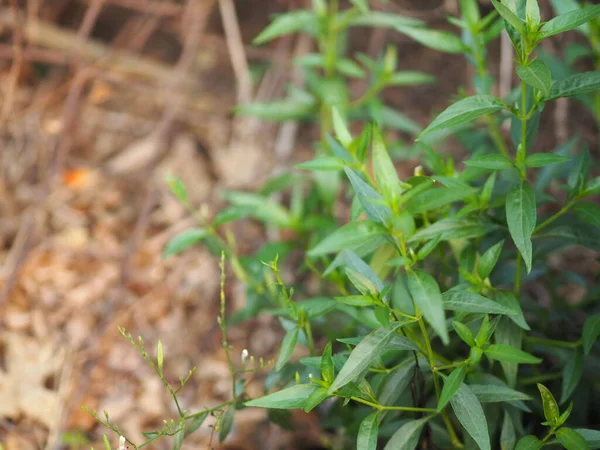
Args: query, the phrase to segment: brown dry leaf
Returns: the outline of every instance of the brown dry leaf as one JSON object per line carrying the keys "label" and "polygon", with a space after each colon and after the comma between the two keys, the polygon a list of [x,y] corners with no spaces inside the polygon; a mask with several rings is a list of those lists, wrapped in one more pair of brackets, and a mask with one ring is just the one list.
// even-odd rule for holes
{"label": "brown dry leaf", "polygon": [[56,348],[51,342],[40,342],[21,334],[13,333],[6,333],[2,338],[3,345],[5,350],[5,369],[0,371],[0,417],[14,419],[22,415],[35,419],[49,428],[53,425],[59,412],[60,400],[58,391],[51,387],[52,381],[58,379],[57,373],[64,362],[65,354],[64,350]]}

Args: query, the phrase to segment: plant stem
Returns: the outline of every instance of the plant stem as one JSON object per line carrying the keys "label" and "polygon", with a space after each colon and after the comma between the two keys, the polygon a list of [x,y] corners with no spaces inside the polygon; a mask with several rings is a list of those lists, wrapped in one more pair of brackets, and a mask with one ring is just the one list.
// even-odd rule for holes
{"label": "plant stem", "polygon": [[428,408],[424,408],[405,406],[389,406],[381,405],[377,403],[368,401],[358,397],[351,397],[351,400],[370,406],[378,410],[398,411],[419,412],[424,412],[437,413],[436,409]]}
{"label": "plant stem", "polygon": [[514,291],[516,295],[520,292],[522,279],[522,269],[521,271],[522,259],[520,253],[517,254],[515,269],[515,282]]}
{"label": "plant stem", "polygon": [[555,373],[547,373],[533,376],[529,377],[525,377],[520,380],[520,384],[525,385],[535,384],[553,380],[559,379],[563,376],[562,372],[557,372]]}
{"label": "plant stem", "polygon": [[571,200],[570,202],[565,205],[556,213],[537,226],[534,230],[534,234],[538,232],[552,223],[563,215],[567,212],[574,206],[576,202],[575,200]]}

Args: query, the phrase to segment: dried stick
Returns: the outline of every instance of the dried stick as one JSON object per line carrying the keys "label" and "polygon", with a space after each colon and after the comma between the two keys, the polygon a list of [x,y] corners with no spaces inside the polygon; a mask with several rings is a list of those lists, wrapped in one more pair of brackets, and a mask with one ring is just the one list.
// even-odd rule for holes
{"label": "dried stick", "polygon": [[250,102],[252,97],[252,84],[244,47],[234,4],[232,0],[219,0],[219,5],[223,27],[225,32],[226,41],[229,52],[231,62],[237,83],[237,99],[239,104],[245,104]]}
{"label": "dried stick", "polygon": [[[184,9],[181,5],[175,3],[154,1],[150,0],[105,0],[106,4],[110,4],[134,10],[140,12],[156,16],[174,18],[182,16]],[[95,0],[81,0],[89,3]]]}
{"label": "dried stick", "polygon": [[13,36],[13,40],[14,58],[11,67],[5,93],[4,103],[0,112],[0,124],[3,124],[10,114],[11,113],[14,101],[14,94],[16,90],[19,76],[23,61],[23,38],[22,27],[16,0],[11,0],[11,12],[14,23]]}

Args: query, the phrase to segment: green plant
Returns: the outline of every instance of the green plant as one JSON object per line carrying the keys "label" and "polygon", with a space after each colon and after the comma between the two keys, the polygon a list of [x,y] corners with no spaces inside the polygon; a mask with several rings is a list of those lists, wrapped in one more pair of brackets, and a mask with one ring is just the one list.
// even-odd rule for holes
{"label": "green plant", "polygon": [[[460,0],[460,16],[448,19],[461,30],[461,36],[370,10],[366,1],[353,0],[351,9],[339,10],[337,1],[313,1],[313,11],[302,10],[279,16],[256,40],[261,43],[287,33],[305,31],[316,37],[320,52],[296,62],[306,70],[307,90],[295,89],[284,102],[248,105],[241,110],[267,119],[318,118],[322,133],[313,159],[298,166],[312,175],[286,175],[267,183],[259,193],[227,192],[231,205],[211,219],[200,214],[201,227],[186,231],[167,245],[166,257],[201,241],[230,260],[234,272],[247,286],[247,305],[241,313],[226,319],[223,298],[220,326],[244,319],[265,310],[278,317],[285,334],[273,371],[266,378],[264,397],[246,400],[233,385],[233,400],[220,407],[231,411],[226,423],[234,421],[233,410],[244,407],[315,410],[322,415],[323,443],[327,448],[392,449],[436,448],[531,449],[561,445],[569,450],[598,448],[600,437],[592,405],[599,400],[597,375],[600,359],[595,341],[600,334],[597,277],[550,266],[549,260],[568,248],[600,250],[600,207],[589,200],[600,193],[600,178],[590,178],[592,159],[585,145],[574,157],[578,137],[548,152],[538,150],[536,139],[545,105],[558,98],[588,95],[600,90],[600,71],[576,73],[555,80],[547,63],[537,55],[539,42],[583,25],[600,16],[600,5],[573,9],[543,23],[536,0],[491,1],[495,10],[482,17],[476,0]],[[464,54],[475,69],[471,97],[462,92],[460,98],[434,118],[425,129],[403,129],[416,134],[416,143],[408,153],[419,156],[423,164],[407,181],[398,179],[386,130],[407,120],[384,106],[380,91],[394,80],[430,81],[423,73],[396,72],[396,51],[389,49],[378,63],[360,55],[359,61],[372,72],[370,87],[356,100],[350,100],[346,77],[363,75],[363,68],[343,56],[345,33],[353,25],[388,26],[437,51]],[[220,229],[239,217],[251,217],[275,227],[294,231],[292,239],[268,243],[253,256],[237,255],[234,237]],[[519,86],[505,99],[494,96],[487,46],[505,29],[514,47]],[[454,134],[471,154],[461,167],[439,148],[444,137]],[[565,300],[561,289],[570,282],[586,286],[586,296],[576,304]],[[187,414],[181,411],[180,418],[160,433],[184,436]],[[350,204],[345,225],[338,227],[332,208],[338,202]],[[544,288],[549,301],[545,306],[524,289],[525,283]],[[188,207],[185,189],[176,179],[169,180],[174,194]],[[309,356],[296,361],[289,359],[297,345],[306,346]],[[288,264],[296,274],[289,288],[280,268]],[[303,263],[292,266],[291,249],[303,250]],[[357,137],[352,136],[351,121],[368,122]],[[269,197],[278,191],[289,193],[280,204]],[[140,351],[162,378],[159,368],[138,345]],[[509,140],[503,135],[502,124],[510,121]],[[303,281],[318,278],[318,290]],[[561,389],[559,403],[550,390]],[[176,390],[165,383],[176,402]],[[562,413],[558,407],[574,399]],[[338,437],[326,437],[334,429]]]}

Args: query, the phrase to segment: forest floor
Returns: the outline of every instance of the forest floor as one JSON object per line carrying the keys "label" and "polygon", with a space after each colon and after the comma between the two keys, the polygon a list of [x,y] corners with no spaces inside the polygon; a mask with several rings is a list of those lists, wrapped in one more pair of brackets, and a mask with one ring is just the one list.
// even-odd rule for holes
{"label": "forest floor", "polygon": [[[216,320],[219,307],[219,262],[201,246],[163,261],[162,251],[167,240],[196,222],[171,195],[165,180],[169,174],[183,179],[193,205],[214,214],[223,204],[219,193],[225,188],[253,190],[275,171],[310,157],[316,130],[309,124],[298,124],[293,133],[281,125],[231,115],[236,103],[280,98],[295,75],[290,64],[294,56],[311,50],[307,38],[287,37],[267,47],[253,48],[250,41],[268,22],[269,14],[299,7],[302,1],[236,1],[237,14],[228,7],[232,1],[198,0],[163,2],[147,0],[34,0],[4,2],[0,8],[0,258],[0,444],[5,450],[102,448],[103,431],[116,447],[118,436],[102,428],[81,406],[106,412],[130,436],[161,426],[163,419],[174,416],[172,401],[158,378],[116,328],[123,325],[134,337],[143,336],[151,355],[159,338],[164,346],[166,377],[175,381],[196,365],[197,370],[181,395],[186,407],[194,411],[230,400],[230,377]],[[398,44],[401,69],[417,69],[438,75],[439,84],[387,92],[389,102],[423,126],[434,111],[441,110],[469,75],[461,57],[441,56],[390,32],[359,30],[351,45],[376,55],[390,42]],[[254,450],[293,448],[298,436],[270,426],[263,411],[251,409],[240,412],[231,437],[220,447],[213,438],[209,419],[183,448],[220,448]],[[229,330],[234,355],[247,348],[253,356],[274,357],[281,334],[275,319],[263,316]],[[418,10],[400,1],[386,7],[443,26],[445,10],[441,2],[421,2],[432,9]],[[233,229],[244,253],[265,238],[261,229],[249,221]],[[228,310],[232,312],[244,305],[243,288],[232,281],[227,283]],[[318,441],[314,416],[298,416],[308,440]],[[402,175],[410,174],[417,161],[407,161],[398,167]],[[262,391],[258,381],[249,388],[258,396]],[[159,442],[154,448],[169,448]]]}

